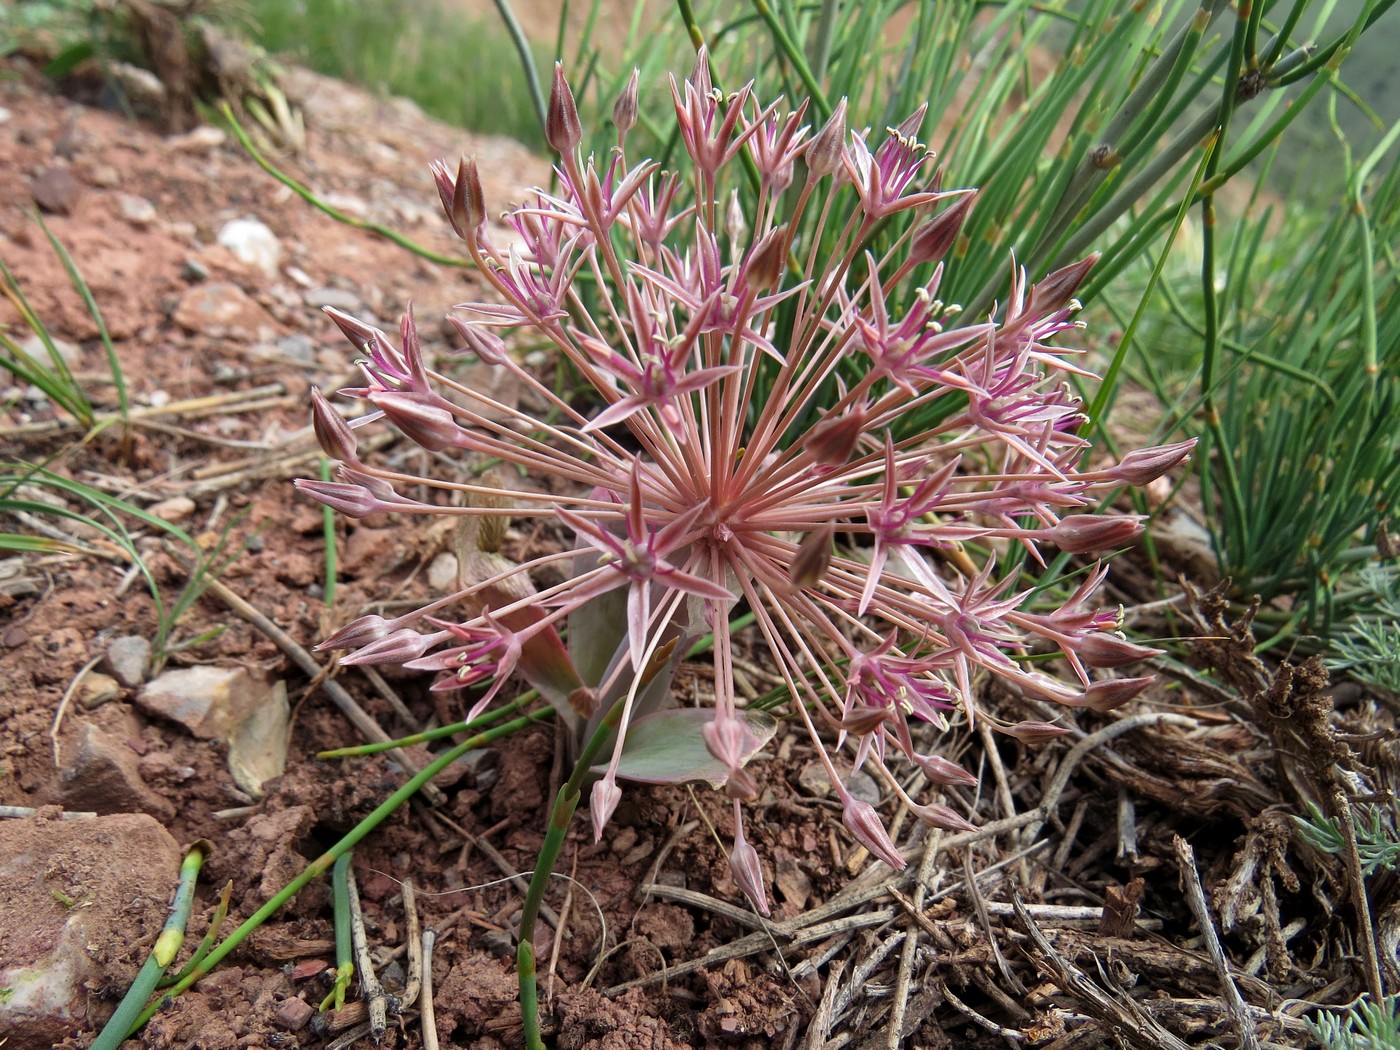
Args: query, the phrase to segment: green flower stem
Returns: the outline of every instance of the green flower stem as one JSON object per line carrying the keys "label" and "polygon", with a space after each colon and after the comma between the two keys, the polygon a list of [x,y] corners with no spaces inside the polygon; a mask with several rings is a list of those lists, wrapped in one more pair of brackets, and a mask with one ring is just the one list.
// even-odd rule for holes
{"label": "green flower stem", "polygon": [[146,961],[114,1014],[92,1045],[93,1050],[115,1050],[127,1037],[128,1031],[156,988],[162,975],[173,961],[183,943],[185,929],[192,909],[195,884],[205,858],[207,844],[202,842],[194,845],[185,856],[180,867],[179,881],[171,911]]}
{"label": "green flower stem", "polygon": [[[211,952],[201,964],[171,989],[168,997],[175,998],[209,971],[310,882],[321,875],[440,772],[469,751],[482,747],[553,716],[553,709],[545,708],[475,735],[442,755],[409,780],[325,853],[310,864],[293,880],[260,908]],[[146,1008],[124,1036],[128,1036],[138,1029],[156,1013],[161,1004],[157,1003]]]}
{"label": "green flower stem", "polygon": [[569,779],[560,789],[552,809],[545,839],[535,864],[520,920],[520,941],[518,951],[518,976],[525,1041],[528,1050],[544,1050],[539,1024],[537,974],[534,938],[536,922],[546,889],[565,841],[569,825],[580,801],[583,783],[603,746],[617,731],[625,705],[625,698],[615,703],[602,720],[582,750]]}
{"label": "green flower stem", "polygon": [[524,707],[528,703],[538,698],[538,691],[530,690],[498,709],[488,712],[469,722],[460,722],[395,739],[318,752],[316,758],[326,759],[364,756],[403,747],[408,747],[431,742],[463,732],[477,732]]}
{"label": "green flower stem", "polygon": [[203,960],[212,949],[219,936],[228,913],[233,885],[232,880],[225,884],[208,930],[188,962],[177,974],[165,976],[158,986],[162,988],[171,986],[179,981]]}
{"label": "green flower stem", "polygon": [[321,1003],[319,1009],[323,1012],[329,1007],[338,1010],[344,1005],[345,993],[354,974],[353,948],[351,934],[351,907],[349,897],[349,873],[354,851],[347,851],[336,860],[332,872],[332,885],[336,962],[335,978],[332,990]]}
{"label": "green flower stem", "polygon": [[373,232],[412,253],[440,265],[461,268],[473,266],[472,260],[437,253],[406,237],[389,227],[355,218],[325,203],[311,190],[271,164],[256,147],[236,119],[227,102],[221,104],[221,111],[230,129],[248,154],[264,171],[290,189],[310,205],[344,225]]}
{"label": "green flower stem", "polygon": [[752,0],[753,6],[768,26],[777,48],[792,65],[808,93],[822,123],[826,122],[832,114],[832,108],[824,91],[814,75],[804,56],[766,0]]}

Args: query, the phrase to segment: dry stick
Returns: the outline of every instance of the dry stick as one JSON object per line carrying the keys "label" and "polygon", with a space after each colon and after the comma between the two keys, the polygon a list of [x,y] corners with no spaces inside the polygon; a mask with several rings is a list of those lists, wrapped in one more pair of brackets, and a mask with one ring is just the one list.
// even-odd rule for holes
{"label": "dry stick", "polygon": [[[258,610],[218,580],[206,577],[205,582],[208,592],[214,594],[235,612],[264,633],[314,682],[322,678],[327,672],[306,650]],[[392,739],[338,682],[327,678],[319,683],[323,691],[370,742],[383,743]],[[414,761],[398,747],[385,752],[413,776],[424,767]],[[442,790],[427,782],[420,792],[436,805],[446,800]],[[189,567],[175,554],[177,560],[188,571]]]}
{"label": "dry stick", "polygon": [[59,734],[61,723],[69,705],[79,686],[90,670],[102,659],[104,654],[98,654],[86,663],[76,675],[65,692],[62,698],[49,733],[52,746],[55,769],[61,769]]}
{"label": "dry stick", "polygon": [[1198,729],[1199,725],[1196,719],[1165,712],[1144,712],[1121,719],[1087,736],[1073,747],[1062,760],[1045,792],[1039,807],[1031,813],[1038,813],[1041,819],[1031,825],[1023,837],[1033,839],[1037,837],[1048,815],[1054,811],[1073,771],[1084,757],[1097,746],[1135,729],[1148,725],[1172,725]]}
{"label": "dry stick", "polygon": [[1178,835],[1173,835],[1173,845],[1188,906],[1201,929],[1208,952],[1220,980],[1227,1014],[1240,1039],[1241,1050],[1259,1050],[1259,1037],[1242,997],[1230,973],[1230,967],[1208,907],[1200,880],[1192,847]]}
{"label": "dry stick", "polygon": [[356,879],[352,865],[347,872],[348,897],[350,910],[351,931],[361,992],[367,1002],[369,1030],[377,1043],[387,1028],[388,997],[374,970],[364,923]]}
{"label": "dry stick", "polygon": [[1357,918],[1362,960],[1367,984],[1373,1003],[1381,1004],[1384,997],[1375,932],[1359,852],[1351,806],[1335,776],[1331,794],[1331,804],[1344,838],[1343,856],[1352,898]]}
{"label": "dry stick", "polygon": [[1013,905],[1018,919],[1043,959],[1046,969],[1053,975],[1064,992],[1077,998],[1092,1017],[1110,1033],[1144,1050],[1191,1050],[1188,1044],[1163,1027],[1143,1011],[1133,999],[1125,998],[1125,1005],[1116,1001],[1055,949],[1036,924],[1018,896],[1013,897]]}
{"label": "dry stick", "polygon": [[438,1050],[438,1040],[435,1022],[435,1012],[432,979],[432,955],[436,938],[435,930],[430,929],[424,932],[422,940],[422,964],[421,1019],[423,1031],[423,1050]]}
{"label": "dry stick", "polygon": [[940,982],[938,987],[941,995],[948,1003],[974,1023],[995,1035],[1013,1042],[1025,1042],[1027,1038],[1025,1034],[1017,1030],[1002,1027],[964,1003],[952,992],[945,982]]}
{"label": "dry stick", "polygon": [[828,1036],[835,1023],[835,1004],[840,985],[840,978],[845,968],[846,962],[842,960],[833,963],[820,1001],[809,1024],[808,1034],[804,1044],[804,1050],[821,1050],[828,1045]]}
{"label": "dry stick", "polygon": [[[287,388],[279,382],[247,390],[170,402],[164,405],[134,408],[124,415],[116,412],[101,413],[94,417],[94,425],[141,421],[176,415],[186,418],[194,418],[215,412],[226,414],[235,410],[241,402],[265,400],[269,395],[285,394]],[[0,428],[0,438],[6,438],[42,434],[63,430],[83,430],[81,425],[70,421],[57,419]]]}
{"label": "dry stick", "polygon": [[407,931],[405,946],[407,955],[407,978],[396,1012],[401,1013],[417,1001],[422,984],[422,966],[423,944],[412,876],[405,876],[401,883],[403,904],[406,913]]}
{"label": "dry stick", "polygon": [[[903,1041],[903,1030],[919,943],[918,931],[911,931],[902,947],[887,1034],[887,1047],[891,1050],[898,1050]],[[935,829],[924,841],[924,853],[920,863],[911,902],[891,886],[891,896],[898,900],[921,927],[929,921],[922,914],[928,883],[934,874],[934,862],[942,835],[940,829]]]}

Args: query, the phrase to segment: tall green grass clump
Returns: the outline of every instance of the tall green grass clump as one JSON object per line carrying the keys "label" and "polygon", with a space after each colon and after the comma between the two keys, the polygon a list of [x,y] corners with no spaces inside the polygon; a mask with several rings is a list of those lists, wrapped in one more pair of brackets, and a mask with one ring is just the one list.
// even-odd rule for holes
{"label": "tall green grass clump", "polygon": [[482,133],[512,136],[534,148],[544,149],[544,136],[517,56],[506,32],[495,19],[477,19],[450,9],[440,0],[377,0],[371,4],[350,0],[252,0],[253,15],[262,32],[260,45],[287,55],[317,71],[390,95],[411,98],[433,117]]}

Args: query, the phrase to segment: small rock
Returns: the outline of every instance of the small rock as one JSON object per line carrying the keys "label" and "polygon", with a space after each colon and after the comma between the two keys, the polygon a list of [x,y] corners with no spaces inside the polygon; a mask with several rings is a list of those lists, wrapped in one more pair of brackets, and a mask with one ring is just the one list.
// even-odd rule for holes
{"label": "small rock", "polygon": [[6,123],[11,119],[12,115],[11,111],[8,108],[0,107],[0,124]]}
{"label": "small rock", "polygon": [[194,513],[196,506],[192,499],[182,496],[176,496],[156,503],[149,508],[148,512],[161,520],[173,523],[185,520]]}
{"label": "small rock", "polygon": [[167,671],[148,683],[137,696],[137,705],[147,712],[181,724],[195,736],[204,739],[225,740],[243,720],[267,700],[269,684],[241,667],[201,666]]}
{"label": "small rock", "polygon": [[98,1031],[116,1008],[110,989],[129,987],[145,957],[134,945],[149,943],[161,927],[178,875],[181,849],[159,822],[144,814],[121,814],[82,821],[33,819],[0,821],[0,886],[4,886],[4,907],[0,911],[0,1031],[6,1034],[5,1050],[47,1050],[73,1037]]}
{"label": "small rock", "polygon": [[237,786],[255,799],[263,797],[263,783],[285,773],[290,731],[290,710],[285,683],[279,680],[273,687],[267,701],[241,722],[229,740],[228,767]]}
{"label": "small rock", "polygon": [[126,744],[89,724],[85,725],[73,755],[59,772],[56,782],[50,792],[50,800],[70,809],[108,814],[115,813],[148,813],[164,823],[174,816],[174,806],[150,788],[140,774],[140,759]]}
{"label": "small rock", "polygon": [[[18,344],[21,352],[32,361],[47,368],[52,368],[52,359],[45,344],[38,335],[32,335]],[[59,358],[71,369],[78,367],[81,361],[82,352],[80,347],[67,341],[51,337]]]}
{"label": "small rock", "polygon": [[62,215],[69,215],[81,194],[83,188],[67,169],[55,168],[41,171],[30,183],[31,196],[40,209],[46,212]]}
{"label": "small rock", "polygon": [[318,308],[328,306],[347,312],[353,312],[363,305],[358,295],[350,290],[330,287],[321,287],[308,290],[303,293],[304,300],[307,304]]}
{"label": "small rock", "polygon": [[792,855],[785,850],[778,849],[774,856],[774,885],[785,901],[791,904],[800,911],[805,908],[813,889],[811,880]]}
{"label": "small rock", "polygon": [[94,187],[110,189],[120,185],[122,179],[120,171],[114,165],[104,164],[98,164],[91,168],[87,179]]}
{"label": "small rock", "polygon": [[92,710],[117,697],[120,693],[120,686],[117,680],[111,676],[99,673],[88,673],[82,680],[77,695],[78,702],[84,710]]}
{"label": "small rock", "polygon": [[324,194],[320,197],[327,205],[352,217],[366,221],[370,215],[370,207],[364,199],[350,194],[333,191]]}
{"label": "small rock", "polygon": [[299,267],[293,265],[289,265],[282,270],[286,276],[296,284],[304,289],[313,287],[315,282],[304,270]]}
{"label": "small rock", "polygon": [[270,277],[276,277],[282,254],[282,247],[277,237],[265,224],[255,219],[239,219],[227,223],[218,233],[217,242],[245,264],[259,270]]}
{"label": "small rock", "polygon": [[[823,798],[831,794],[832,790],[825,765],[820,760],[813,760],[805,765],[798,775],[798,785],[804,794],[812,797]],[[881,798],[878,786],[869,775],[859,771],[846,777],[844,785],[849,793],[856,799],[874,806],[879,805]]]}
{"label": "small rock", "polygon": [[283,1000],[277,1007],[275,1013],[275,1019],[278,1024],[291,1031],[298,1031],[305,1026],[315,1012],[314,1008],[299,997]]}
{"label": "small rock", "polygon": [[135,688],[141,685],[148,673],[152,648],[150,643],[146,638],[139,636],[123,636],[114,639],[107,649],[106,658],[106,665],[118,681],[128,688]]}
{"label": "small rock", "polygon": [[311,338],[301,333],[294,333],[280,339],[274,344],[277,351],[282,354],[299,362],[314,363],[316,351],[316,344]]}
{"label": "small rock", "polygon": [[203,282],[209,278],[211,272],[202,262],[196,259],[188,259],[181,268],[181,277],[188,282],[193,283]]}
{"label": "small rock", "polygon": [[274,320],[236,284],[223,282],[214,282],[194,286],[183,295],[173,314],[173,321],[190,332],[217,335],[235,331],[250,335],[255,333],[263,326],[272,326]]}
{"label": "small rock", "polygon": [[132,194],[123,193],[118,195],[119,210],[123,219],[139,229],[147,228],[156,221],[157,212],[153,203],[145,198]]}
{"label": "small rock", "polygon": [[202,125],[187,133],[169,137],[165,143],[171,150],[181,152],[200,152],[212,150],[224,144],[228,136],[221,129],[208,125]]}
{"label": "small rock", "polygon": [[430,563],[427,573],[427,578],[430,588],[439,592],[449,592],[457,589],[458,573],[459,566],[458,559],[453,553],[444,551],[438,554]]}

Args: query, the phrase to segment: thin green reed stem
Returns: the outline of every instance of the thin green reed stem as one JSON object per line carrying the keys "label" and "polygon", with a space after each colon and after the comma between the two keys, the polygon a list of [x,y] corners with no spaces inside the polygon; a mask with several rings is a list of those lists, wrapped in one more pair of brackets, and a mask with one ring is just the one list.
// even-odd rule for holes
{"label": "thin green reed stem", "polygon": [[[413,777],[259,909],[206,957],[201,964],[170,990],[168,998],[176,997],[207,973],[300,890],[331,867],[336,860],[356,845],[435,776],[469,751],[486,746],[499,739],[553,716],[553,709],[545,708],[474,736],[446,752]],[[156,1013],[165,998],[151,1005],[140,1016],[130,1031],[137,1030]]]}
{"label": "thin green reed stem", "polygon": [[824,123],[831,117],[832,109],[824,91],[806,61],[804,56],[773,11],[766,0],[751,0],[755,10],[761,15],[768,27],[778,49],[791,64],[801,80],[820,118],[820,123]]}
{"label": "thin green reed stem", "polygon": [[691,0],[677,0],[678,8],[692,46],[697,51],[706,45],[704,34],[697,22]]}
{"label": "thin green reed stem", "polygon": [[841,0],[823,0],[820,11],[814,42],[811,66],[814,78],[819,82],[825,81],[827,68],[829,62],[834,31]]}
{"label": "thin green reed stem", "polygon": [[528,1050],[545,1050],[540,1029],[535,945],[535,927],[545,891],[566,838],[568,828],[580,800],[583,783],[600,751],[617,730],[625,705],[625,697],[614,704],[585,745],[568,780],[560,789],[552,809],[545,839],[535,864],[520,920],[520,941],[518,951],[518,975],[525,1042]]}
{"label": "thin green reed stem", "polygon": [[513,12],[508,0],[495,0],[496,7],[519,56],[529,92],[542,132],[545,130],[547,121],[547,107],[543,96],[538,73],[528,39]]}
{"label": "thin green reed stem", "polygon": [[114,1014],[92,1045],[95,1050],[115,1050],[127,1037],[128,1030],[157,986],[161,976],[172,963],[182,944],[192,907],[195,885],[204,861],[207,843],[198,843],[192,847],[182,860],[176,894],[169,916],[149,956]]}

